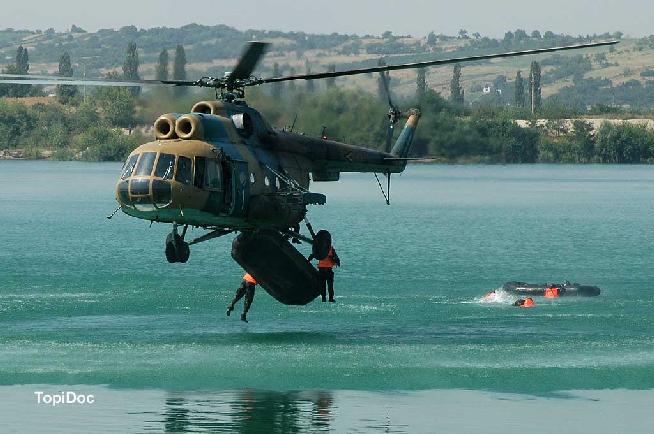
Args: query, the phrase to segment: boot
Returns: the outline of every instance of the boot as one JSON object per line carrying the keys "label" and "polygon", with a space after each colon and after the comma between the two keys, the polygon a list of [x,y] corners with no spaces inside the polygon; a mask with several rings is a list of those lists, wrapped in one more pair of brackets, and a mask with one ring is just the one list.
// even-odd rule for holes
{"label": "boot", "polygon": [[246,315],[244,312],[241,316],[241,321],[248,323],[248,321],[246,317]]}
{"label": "boot", "polygon": [[334,298],[330,298],[329,301],[330,303],[334,303],[335,302]]}
{"label": "boot", "polygon": [[233,310],[233,306],[230,306],[227,308],[226,315],[229,317],[231,313]]}

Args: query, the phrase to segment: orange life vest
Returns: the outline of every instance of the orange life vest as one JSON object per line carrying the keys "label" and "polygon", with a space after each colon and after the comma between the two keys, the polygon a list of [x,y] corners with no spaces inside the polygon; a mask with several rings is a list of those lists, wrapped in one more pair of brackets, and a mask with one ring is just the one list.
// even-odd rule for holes
{"label": "orange life vest", "polygon": [[549,287],[551,288],[546,288],[544,293],[544,297],[549,298],[557,298],[559,295],[559,289],[556,287]]}
{"label": "orange life vest", "polygon": [[526,298],[524,302],[521,306],[522,307],[527,308],[534,307],[535,305],[534,300],[530,298]]}
{"label": "orange life vest", "polygon": [[255,285],[257,284],[256,280],[248,273],[246,273],[242,279],[249,283]]}
{"label": "orange life vest", "polygon": [[324,259],[320,260],[318,264],[318,268],[333,268],[335,264],[335,262],[333,258],[334,256],[334,250],[331,246],[328,254]]}

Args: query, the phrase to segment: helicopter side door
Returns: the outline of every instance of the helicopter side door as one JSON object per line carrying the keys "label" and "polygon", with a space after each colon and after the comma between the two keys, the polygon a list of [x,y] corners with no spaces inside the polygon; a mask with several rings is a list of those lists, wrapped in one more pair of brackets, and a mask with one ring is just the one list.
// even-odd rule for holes
{"label": "helicopter side door", "polygon": [[241,217],[246,215],[247,207],[249,201],[250,189],[248,165],[246,161],[236,160],[231,160],[224,162],[223,166],[226,192],[225,197],[225,204],[228,210],[228,215],[236,217]]}
{"label": "helicopter side door", "polygon": [[195,171],[194,186],[209,193],[207,200],[203,207],[203,210],[217,215],[222,211],[225,205],[225,187],[223,179],[221,162],[217,159],[196,156],[195,159]]}

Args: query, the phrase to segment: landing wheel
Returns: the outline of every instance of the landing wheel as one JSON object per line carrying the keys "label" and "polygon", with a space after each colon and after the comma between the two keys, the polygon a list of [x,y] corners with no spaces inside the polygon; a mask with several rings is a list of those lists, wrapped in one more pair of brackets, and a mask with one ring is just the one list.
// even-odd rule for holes
{"label": "landing wheel", "polygon": [[313,241],[312,248],[312,252],[313,256],[319,260],[321,260],[327,257],[332,243],[332,238],[330,233],[326,230],[319,230],[315,235]]}
{"label": "landing wheel", "polygon": [[169,263],[185,263],[188,261],[190,254],[190,249],[188,243],[186,243],[180,235],[171,233],[167,236],[166,243],[165,252],[166,258]]}

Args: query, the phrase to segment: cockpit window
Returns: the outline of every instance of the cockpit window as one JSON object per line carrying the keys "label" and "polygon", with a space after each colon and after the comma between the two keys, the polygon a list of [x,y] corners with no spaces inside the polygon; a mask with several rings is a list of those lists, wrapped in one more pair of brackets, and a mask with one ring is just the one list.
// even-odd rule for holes
{"label": "cockpit window", "polygon": [[179,156],[177,163],[177,171],[175,179],[179,182],[190,185],[192,180],[192,163],[191,159],[187,158],[188,157]]}
{"label": "cockpit window", "polygon": [[157,163],[154,176],[165,180],[172,179],[174,173],[175,155],[162,153],[159,155],[159,159]]}
{"label": "cockpit window", "polygon": [[133,173],[134,169],[135,166],[139,156],[140,155],[136,154],[131,156],[130,156],[124,165],[123,168],[121,176],[121,180],[124,180],[129,177]]}
{"label": "cockpit window", "polygon": [[155,152],[146,152],[142,154],[142,155],[139,161],[138,165],[136,169],[135,176],[148,176],[151,174],[156,157],[157,153]]}

